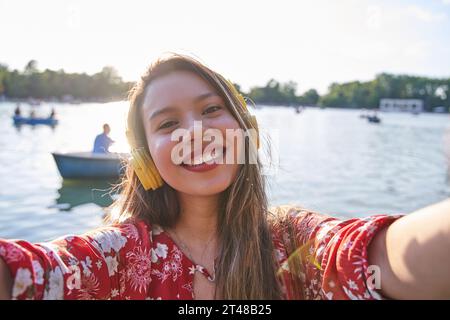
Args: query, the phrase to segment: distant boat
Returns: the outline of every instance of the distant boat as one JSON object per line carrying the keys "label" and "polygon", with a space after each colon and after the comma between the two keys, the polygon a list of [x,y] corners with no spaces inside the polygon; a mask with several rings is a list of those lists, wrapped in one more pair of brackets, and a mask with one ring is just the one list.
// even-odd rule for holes
{"label": "distant boat", "polygon": [[368,122],[373,123],[380,123],[381,121],[381,120],[378,116],[374,115],[376,116],[367,116],[367,118]]}
{"label": "distant boat", "polygon": [[100,153],[84,152],[62,153],[55,153],[52,154],[62,178],[77,179],[91,179],[114,178],[118,178],[124,171],[123,161],[130,155],[124,153],[108,153],[104,154]]}
{"label": "distant boat", "polygon": [[25,117],[14,115],[13,118],[14,124],[17,125],[27,124],[30,125],[40,125],[38,124],[54,126],[58,124],[58,120],[54,118],[48,117],[49,118],[29,117]]}

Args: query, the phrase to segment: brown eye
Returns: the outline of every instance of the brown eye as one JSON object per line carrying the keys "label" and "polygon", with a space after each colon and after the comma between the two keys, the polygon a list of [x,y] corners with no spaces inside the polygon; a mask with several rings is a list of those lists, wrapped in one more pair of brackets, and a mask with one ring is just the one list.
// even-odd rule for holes
{"label": "brown eye", "polygon": [[164,123],[157,129],[164,129],[172,127],[172,126],[177,124],[177,122],[175,121],[168,121]]}
{"label": "brown eye", "polygon": [[217,111],[223,108],[220,106],[211,106],[207,108],[203,113],[204,114],[209,114]]}

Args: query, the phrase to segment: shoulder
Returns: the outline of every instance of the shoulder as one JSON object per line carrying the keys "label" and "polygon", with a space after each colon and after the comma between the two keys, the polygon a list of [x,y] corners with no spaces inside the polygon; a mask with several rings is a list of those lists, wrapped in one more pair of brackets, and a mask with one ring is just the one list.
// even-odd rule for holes
{"label": "shoulder", "polygon": [[133,221],[129,220],[121,223],[113,224],[102,227],[92,230],[83,236],[96,243],[104,251],[108,251],[113,250],[117,251],[124,247],[131,245],[139,245],[148,246],[150,241],[149,229],[149,225],[142,221]]}
{"label": "shoulder", "polygon": [[342,229],[348,231],[355,231],[362,232],[368,230],[370,235],[377,229],[398,219],[402,215],[389,215],[383,214],[371,215],[359,218],[340,219],[326,214],[316,212],[299,206],[286,205],[270,208],[268,218],[275,233],[283,232],[285,233],[289,232],[290,236],[294,236],[298,238],[309,239],[316,237],[321,238],[325,235],[328,239],[334,234]]}
{"label": "shoulder", "polygon": [[151,248],[150,237],[148,229],[148,225],[141,221],[132,222],[128,221],[123,223],[113,224],[100,227],[79,235],[66,235],[50,242],[37,244],[48,253],[51,251],[58,255],[66,252],[76,256],[82,256],[88,254],[94,253],[104,257],[111,256],[123,256],[137,248]]}
{"label": "shoulder", "polygon": [[308,218],[311,219],[330,218],[329,216],[297,205],[280,205],[278,206],[274,206],[269,208],[269,213],[270,219],[282,219],[293,220],[304,219]]}
{"label": "shoulder", "polygon": [[334,223],[338,220],[332,217],[300,206],[290,205],[282,205],[269,208],[268,221],[275,233],[288,232],[291,228],[297,234],[300,232],[309,237],[312,231],[318,227],[323,225],[329,222]]}

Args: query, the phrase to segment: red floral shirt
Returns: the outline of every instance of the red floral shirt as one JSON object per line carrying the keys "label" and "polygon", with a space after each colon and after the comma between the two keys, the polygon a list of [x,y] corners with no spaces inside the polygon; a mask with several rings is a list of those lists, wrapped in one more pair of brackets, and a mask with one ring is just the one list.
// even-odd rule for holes
{"label": "red floral shirt", "polygon": [[[165,231],[156,225],[151,226],[141,220],[137,222],[102,227],[80,236],[66,236],[47,243],[38,243],[34,244],[20,240],[0,240],[0,257],[4,259],[10,270],[14,280],[12,295],[14,299],[194,299],[193,282],[195,272],[200,272],[210,277],[205,268],[190,261]],[[382,297],[367,283],[372,274],[368,264],[368,244],[378,230],[395,221],[399,216],[378,215],[365,218],[357,218],[344,221],[315,213],[297,209],[287,211],[303,258],[301,271],[296,275],[301,281],[301,289],[291,284],[292,274],[286,258],[293,252],[288,252],[284,245],[292,233],[280,228],[274,227],[273,238],[276,256],[280,267],[282,288],[286,299],[298,298],[303,299],[378,299]]]}

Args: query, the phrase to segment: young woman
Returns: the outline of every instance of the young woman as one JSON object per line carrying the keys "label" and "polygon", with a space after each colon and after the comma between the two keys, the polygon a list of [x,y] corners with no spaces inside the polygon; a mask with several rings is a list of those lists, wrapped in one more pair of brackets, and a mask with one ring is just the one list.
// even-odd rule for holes
{"label": "young woman", "polygon": [[[259,160],[250,161],[259,143],[259,136],[253,134],[244,144],[234,142],[247,133],[257,131],[257,123],[248,110],[244,100],[224,77],[191,58],[175,55],[155,62],[131,93],[127,135],[133,151],[120,200],[116,203],[108,225],[79,236],[67,236],[48,243],[31,244],[25,241],[0,240],[0,298],[29,299],[311,299],[450,298],[450,200],[401,217],[382,215],[344,221],[295,207],[284,206],[269,209]],[[177,130],[182,133],[184,145],[193,147],[175,160],[181,142],[173,137]],[[212,145],[216,147],[208,156],[203,153]],[[239,134],[230,138],[231,130]]]}

